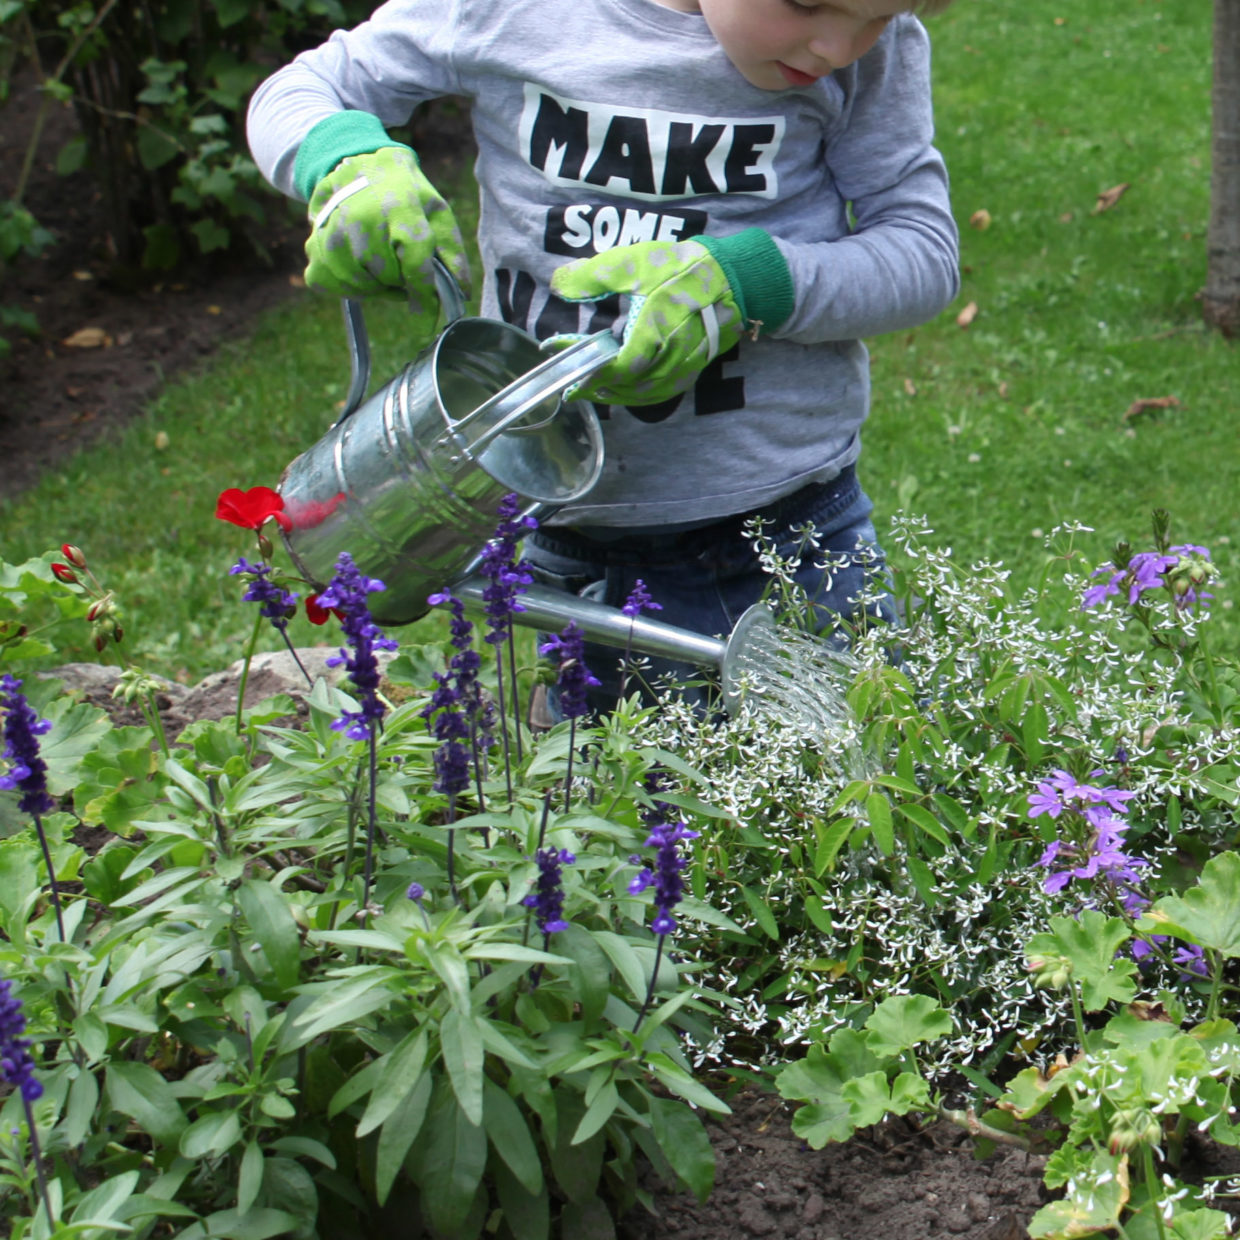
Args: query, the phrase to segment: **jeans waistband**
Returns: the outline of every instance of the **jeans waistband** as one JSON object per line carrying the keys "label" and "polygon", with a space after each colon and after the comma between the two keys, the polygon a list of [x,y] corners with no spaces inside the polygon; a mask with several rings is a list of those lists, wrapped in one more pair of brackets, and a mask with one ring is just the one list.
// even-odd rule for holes
{"label": "jeans waistband", "polygon": [[820,528],[850,507],[862,493],[855,466],[851,464],[827,482],[809,484],[771,503],[743,513],[733,514],[706,525],[667,534],[646,532],[603,539],[595,538],[571,527],[542,528],[530,535],[533,542],[552,553],[582,558],[634,551],[688,553],[740,536],[746,522],[758,518],[766,522],[765,533],[773,538],[811,522]]}

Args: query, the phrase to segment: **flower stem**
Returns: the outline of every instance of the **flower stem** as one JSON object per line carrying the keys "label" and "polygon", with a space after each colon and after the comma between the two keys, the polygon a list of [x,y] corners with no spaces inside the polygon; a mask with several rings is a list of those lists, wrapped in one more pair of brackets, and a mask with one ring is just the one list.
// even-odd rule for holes
{"label": "flower stem", "polygon": [[656,954],[651,976],[646,995],[637,1016],[632,1033],[636,1033],[648,1011],[653,998],[662,956],[667,936],[666,934],[660,934],[657,939]]}
{"label": "flower stem", "polygon": [[363,881],[362,924],[365,925],[369,910],[369,900],[373,874],[373,857],[376,828],[377,739],[376,735],[377,721],[372,720],[369,724],[368,749],[368,779],[367,830]]}
{"label": "flower stem", "polygon": [[60,898],[50,849],[40,815],[34,812],[32,818],[41,847],[48,874],[50,891],[60,938],[63,943],[67,941]]}
{"label": "flower stem", "polygon": [[1159,1240],[1168,1240],[1168,1236],[1162,1210],[1158,1206],[1158,1183],[1155,1171],[1153,1157],[1153,1151],[1149,1143],[1144,1143],[1142,1152],[1146,1185],[1156,1224]]}
{"label": "flower stem", "polygon": [[264,617],[260,613],[256,617],[254,627],[244,657],[243,667],[237,693],[237,702],[235,719],[236,723],[236,733],[240,735],[242,728],[243,705],[252,661],[256,648]]}
{"label": "flower stem", "polygon": [[55,1231],[57,1225],[42,1162],[42,1155],[32,1105],[23,1093],[22,1099],[28,1126],[32,1159],[35,1170],[39,1191],[48,1219],[49,1226]]}

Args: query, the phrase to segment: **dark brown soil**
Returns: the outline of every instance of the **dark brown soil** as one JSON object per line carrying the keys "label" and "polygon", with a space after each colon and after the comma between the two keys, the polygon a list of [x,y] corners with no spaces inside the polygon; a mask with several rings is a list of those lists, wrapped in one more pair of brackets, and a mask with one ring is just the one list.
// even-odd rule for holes
{"label": "dark brown soil", "polygon": [[621,1240],[736,1240],[758,1236],[774,1240],[931,1240],[936,1237],[966,1240],[1026,1240],[1026,1224],[1043,1199],[1040,1184],[1043,1159],[1009,1148],[982,1162],[974,1159],[969,1135],[943,1122],[922,1130],[900,1119],[867,1131],[847,1143],[814,1151],[790,1132],[790,1112],[777,1096],[749,1089],[733,1100],[733,1114],[709,1125],[717,1159],[716,1190],[704,1206],[690,1196],[656,1195],[657,1219],[639,1208],[621,1224]]}

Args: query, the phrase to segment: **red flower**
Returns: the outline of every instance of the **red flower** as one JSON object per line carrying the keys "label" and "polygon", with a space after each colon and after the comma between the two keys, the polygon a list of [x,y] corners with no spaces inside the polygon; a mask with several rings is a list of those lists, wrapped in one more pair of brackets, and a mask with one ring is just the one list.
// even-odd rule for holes
{"label": "red flower", "polygon": [[324,608],[318,604],[318,593],[307,595],[305,602],[305,610],[307,618],[312,624],[319,625],[325,624],[331,615],[335,614],[339,618],[343,617],[341,610],[336,608]]}
{"label": "red flower", "polygon": [[51,570],[56,578],[62,582],[72,584],[78,584],[78,579],[72,568],[65,564],[57,562],[51,564]]}
{"label": "red flower", "polygon": [[291,523],[283,511],[284,501],[281,495],[270,487],[258,486],[243,492],[237,488],[226,489],[218,497],[215,517],[246,529],[258,530],[273,517],[285,531],[291,528]]}

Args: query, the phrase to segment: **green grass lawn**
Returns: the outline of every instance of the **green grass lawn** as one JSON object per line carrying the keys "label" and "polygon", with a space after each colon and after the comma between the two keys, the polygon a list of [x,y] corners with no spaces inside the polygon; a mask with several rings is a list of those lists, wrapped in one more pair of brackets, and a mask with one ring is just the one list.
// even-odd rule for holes
{"label": "green grass lawn", "polygon": [[[919,330],[874,341],[874,412],[866,430],[863,477],[877,504],[879,530],[898,507],[924,514],[961,560],[1002,559],[1019,585],[1035,581],[1046,559],[1041,534],[1070,519],[1096,528],[1088,547],[1102,561],[1118,536],[1144,546],[1152,507],[1170,509],[1176,539],[1207,544],[1234,578],[1236,434],[1240,371],[1235,348],[1204,330],[1195,296],[1204,281],[1209,171],[1210,6],[1199,0],[1073,0],[963,0],[933,21],[939,141],[949,164],[963,245],[963,292],[951,310]],[[55,469],[33,491],[0,506],[1,556],[12,564],[68,539],[79,542],[120,596],[134,648],[163,673],[192,679],[237,657],[252,622],[226,569],[252,540],[212,518],[215,497],[224,487],[275,483],[284,465],[325,431],[347,386],[348,364],[337,305],[309,297],[266,315],[245,343],[226,346],[204,371],[174,382],[126,432]],[[408,358],[401,344],[401,308],[390,303],[369,310],[379,378]],[[1126,418],[1133,401],[1171,396],[1177,404]],[[1130,188],[1109,210],[1094,212],[1098,195],[1125,182]],[[293,639],[310,643],[323,635],[298,621]],[[978,313],[968,328],[957,326],[957,314],[972,301]],[[65,650],[88,657],[76,632],[65,632]],[[470,201],[468,179],[452,193],[457,203]],[[979,210],[990,214],[985,230],[969,225]],[[463,204],[458,214],[468,231],[476,218]]]}

